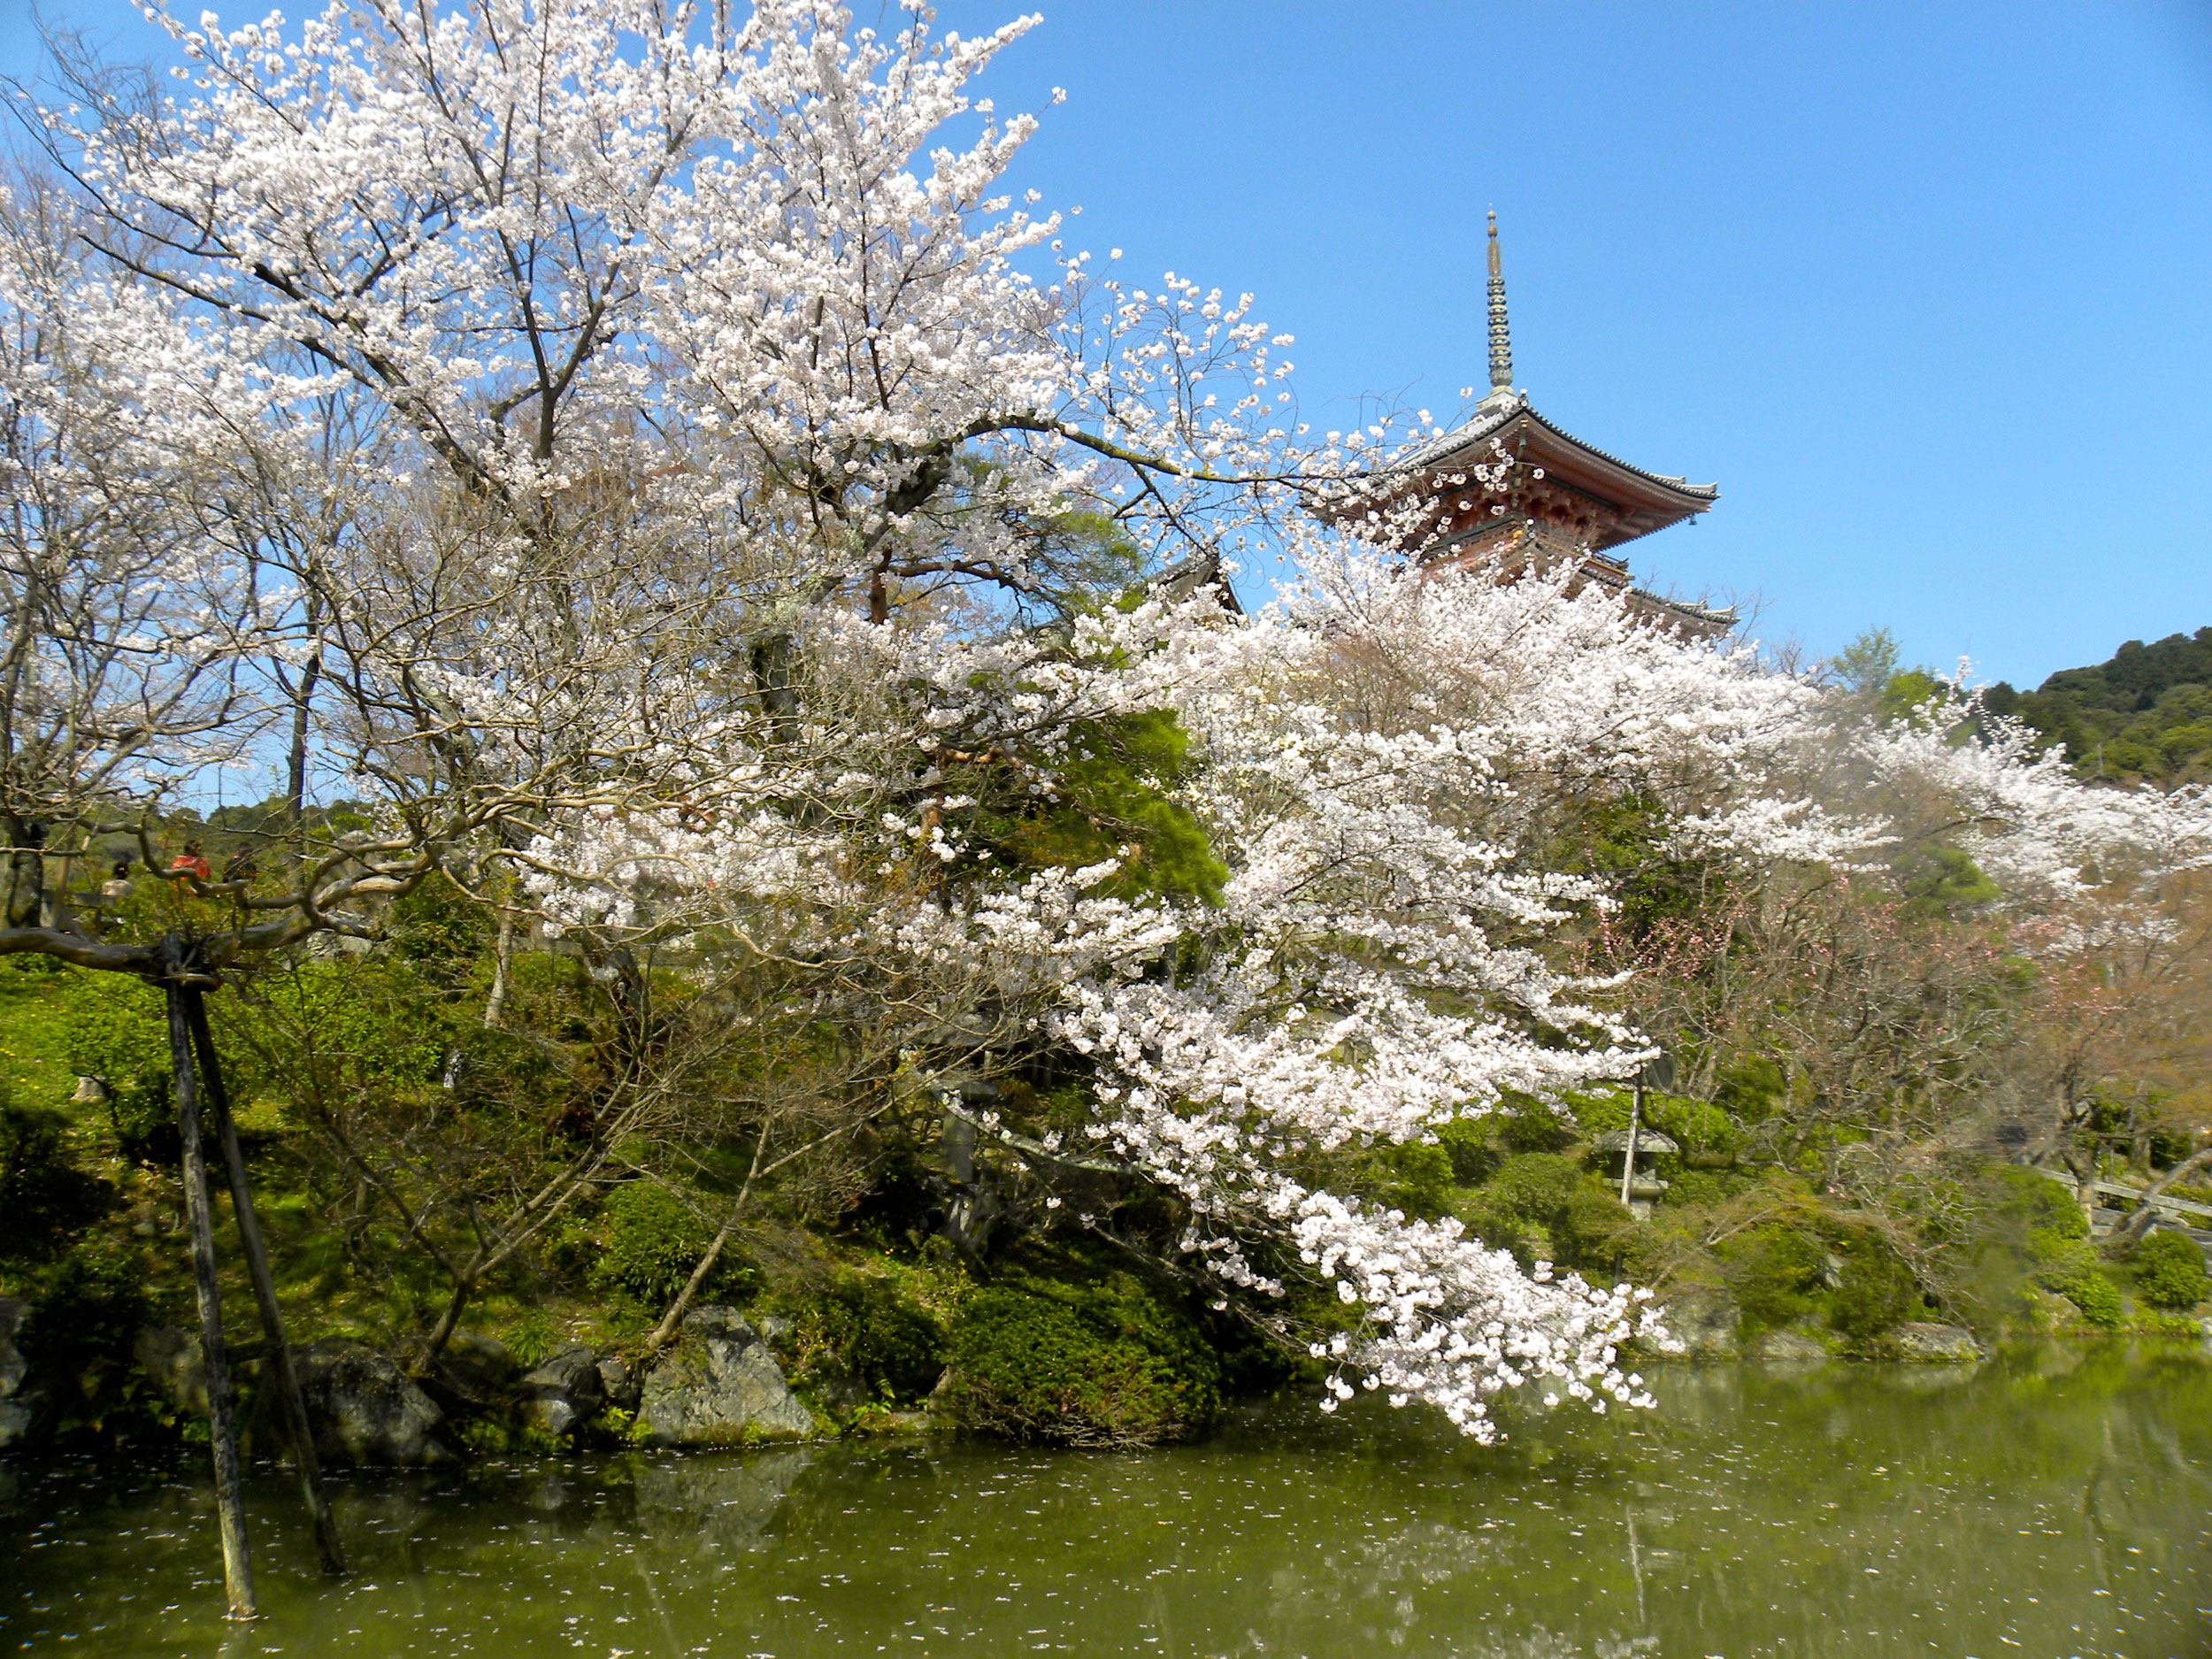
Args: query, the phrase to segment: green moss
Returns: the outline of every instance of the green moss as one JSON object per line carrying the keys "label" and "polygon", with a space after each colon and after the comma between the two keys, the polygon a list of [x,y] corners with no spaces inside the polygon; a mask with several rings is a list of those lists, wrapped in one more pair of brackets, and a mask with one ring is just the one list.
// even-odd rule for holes
{"label": "green moss", "polygon": [[964,1304],[948,1346],[952,1371],[941,1400],[952,1419],[964,1427],[1017,1439],[1084,1446],[1135,1446],[1182,1437],[1205,1425],[1220,1407],[1218,1363],[1194,1324],[1181,1310],[1131,1273],[1106,1272],[1068,1281],[1020,1277],[976,1292]]}

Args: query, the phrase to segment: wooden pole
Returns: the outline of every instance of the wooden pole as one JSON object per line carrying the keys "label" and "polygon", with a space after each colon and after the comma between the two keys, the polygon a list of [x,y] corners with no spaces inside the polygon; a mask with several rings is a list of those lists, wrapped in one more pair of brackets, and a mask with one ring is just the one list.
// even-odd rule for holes
{"label": "wooden pole", "polygon": [[217,1503],[229,1617],[242,1620],[257,1616],[244,1518],[234,1407],[222,1330],[210,1196],[190,1038],[180,979],[183,970],[173,949],[165,965],[170,971],[165,983],[173,1083],[182,1150],[187,1215],[202,1337]]}
{"label": "wooden pole", "polygon": [[1640,1120],[1640,1110],[1644,1090],[1642,1083],[1639,1081],[1632,1086],[1632,1117],[1624,1155],[1624,1164],[1619,1201],[1625,1206],[1630,1205]]}
{"label": "wooden pole", "polygon": [[207,1107],[224,1154],[236,1223],[261,1323],[269,1345],[273,1379],[295,1450],[295,1465],[311,1516],[322,1566],[330,1574],[346,1571],[342,1541],[326,1497],[313,1439],[275,1294],[267,1255],[252,1204],[246,1170],[200,987],[188,986],[181,993],[205,1090]]}

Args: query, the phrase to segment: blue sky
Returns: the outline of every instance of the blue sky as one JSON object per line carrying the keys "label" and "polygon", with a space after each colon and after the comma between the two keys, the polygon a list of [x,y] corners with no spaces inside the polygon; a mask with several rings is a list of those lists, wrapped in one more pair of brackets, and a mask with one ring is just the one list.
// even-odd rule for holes
{"label": "blue sky", "polygon": [[[1070,233],[1140,283],[1167,271],[1260,296],[1259,316],[1292,334],[1305,416],[1335,425],[1371,393],[1447,410],[1485,376],[1480,239],[1484,207],[1498,208],[1512,304],[1517,383],[1567,430],[1650,470],[1721,484],[1712,514],[1628,549],[1640,580],[1764,601],[1759,631],[1825,655],[1870,625],[1890,626],[1910,657],[1942,666],[1966,652],[1984,676],[2031,685],[2055,668],[2103,659],[2120,642],[2212,624],[2212,32],[2207,0],[2101,0],[2101,4],[1318,4],[1289,0],[1034,0],[1046,18],[987,78],[1002,109],[1043,106],[1054,85],[1069,91],[1019,164],[1015,181],[1085,211]],[[134,54],[153,42],[120,0],[55,0],[50,10]],[[24,73],[34,49],[25,0],[0,0],[0,65]],[[941,22],[970,33],[1017,10],[950,0]]]}

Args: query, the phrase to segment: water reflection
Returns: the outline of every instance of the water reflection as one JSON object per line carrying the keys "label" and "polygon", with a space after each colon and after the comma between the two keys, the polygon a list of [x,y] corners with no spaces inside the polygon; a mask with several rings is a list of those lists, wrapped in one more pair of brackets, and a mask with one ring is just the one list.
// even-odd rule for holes
{"label": "water reflection", "polygon": [[811,1655],[887,1654],[1432,1655],[1612,1659],[1638,1655],[2100,1655],[2198,1659],[2212,1650],[2212,1373],[2202,1358],[2113,1350],[2024,1356],[1968,1371],[1827,1366],[1800,1376],[1729,1367],[1673,1371],[1655,1379],[1661,1410],[1603,1421],[1562,1413],[1524,1417],[1506,1448],[1471,1448],[1424,1419],[1377,1409],[1324,1419],[1302,1401],[1248,1411],[1209,1443],[1142,1455],[1058,1455],[973,1445],[832,1447],[480,1465],[457,1474],[351,1478],[338,1506],[359,1571],[335,1586],[319,1580],[282,1481],[259,1482],[253,1495],[266,1618],[225,1647],[205,1482],[181,1474],[124,1480],[72,1467],[0,1476],[0,1646],[122,1655],[207,1652]]}

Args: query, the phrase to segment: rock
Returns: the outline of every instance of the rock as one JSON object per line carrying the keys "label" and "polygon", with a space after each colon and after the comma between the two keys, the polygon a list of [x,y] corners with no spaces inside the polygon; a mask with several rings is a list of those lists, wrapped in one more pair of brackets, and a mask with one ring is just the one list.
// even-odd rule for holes
{"label": "rock", "polygon": [[1769,1332],[1758,1340],[1752,1350],[1753,1356],[1763,1361],[1790,1363],[1824,1362],[1831,1357],[1829,1350],[1819,1341],[1800,1332],[1784,1329]]}
{"label": "rock", "polygon": [[512,1385],[521,1369],[503,1343],[488,1335],[459,1330],[452,1335],[441,1356],[442,1366],[457,1384],[478,1394],[496,1394]]}
{"label": "rock", "polygon": [[642,1380],[634,1367],[618,1357],[609,1356],[599,1360],[598,1370],[606,1405],[624,1411],[634,1413],[640,1407]]}
{"label": "rock", "polygon": [[518,1413],[527,1425],[553,1436],[566,1436],[597,1413],[608,1401],[598,1363],[589,1348],[573,1344],[551,1355],[521,1379],[522,1400]]}
{"label": "rock", "polygon": [[1977,1361],[1983,1356],[1982,1347],[1971,1333],[1962,1327],[1939,1323],[1909,1322],[1898,1325],[1885,1334],[1886,1344],[1898,1358],[1917,1362],[1952,1363]]}
{"label": "rock", "polygon": [[449,1461],[455,1455],[439,1436],[445,1418],[438,1408],[388,1357],[354,1344],[326,1341],[297,1349],[294,1362],[320,1458],[329,1463],[385,1464],[424,1464]]}
{"label": "rock", "polygon": [[199,1340],[177,1328],[150,1325],[139,1330],[134,1346],[134,1357],[172,1406],[183,1414],[204,1418],[210,1415],[204,1358]]}
{"label": "rock", "polygon": [[459,1417],[473,1417],[488,1409],[503,1409],[511,1398],[521,1369],[503,1344],[490,1336],[457,1330],[434,1362],[419,1354],[410,1354],[410,1367],[420,1379],[420,1386],[444,1414]]}
{"label": "rock", "polygon": [[728,1446],[762,1438],[794,1438],[814,1432],[813,1415],[792,1395],[774,1356],[755,1330],[733,1308],[711,1305],[695,1309],[684,1322],[680,1346],[657,1364],[644,1381],[638,1422],[654,1445],[668,1446]]}
{"label": "rock", "polygon": [[67,1103],[74,1105],[93,1104],[104,1104],[111,1097],[111,1090],[107,1079],[96,1075],[77,1076],[75,1088]]}
{"label": "rock", "polygon": [[1677,1294],[1667,1302],[1660,1319],[1676,1342],[1681,1344],[1678,1358],[1734,1358],[1739,1353],[1739,1310],[1726,1293],[1714,1288],[1694,1288]]}
{"label": "rock", "polygon": [[30,1313],[30,1303],[22,1298],[0,1298],[0,1451],[20,1445],[35,1438],[45,1424],[50,1402],[47,1391],[37,1385],[17,1339]]}

